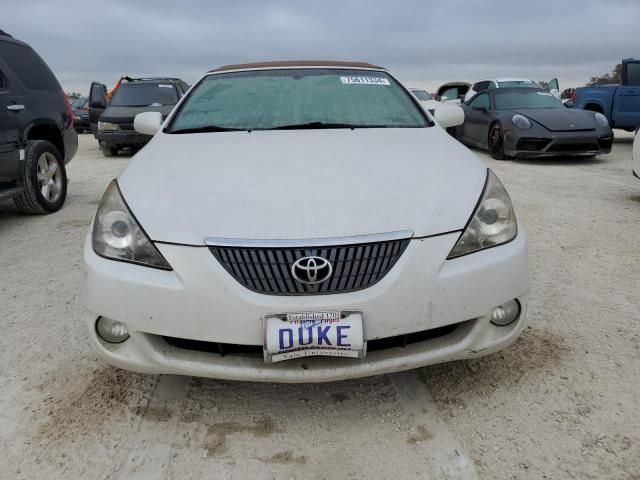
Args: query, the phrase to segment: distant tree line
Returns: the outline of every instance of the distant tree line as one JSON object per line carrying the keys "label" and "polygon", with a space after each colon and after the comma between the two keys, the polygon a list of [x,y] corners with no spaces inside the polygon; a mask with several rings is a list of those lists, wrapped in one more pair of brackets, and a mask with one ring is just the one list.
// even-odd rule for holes
{"label": "distant tree line", "polygon": [[586,82],[585,86],[596,86],[610,84],[617,84],[621,83],[622,79],[622,64],[617,64],[611,72],[598,76],[593,76]]}

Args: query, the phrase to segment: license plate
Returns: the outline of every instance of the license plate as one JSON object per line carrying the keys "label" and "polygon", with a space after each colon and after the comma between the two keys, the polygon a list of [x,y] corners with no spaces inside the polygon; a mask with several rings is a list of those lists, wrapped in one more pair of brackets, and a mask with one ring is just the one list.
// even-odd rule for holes
{"label": "license plate", "polygon": [[327,312],[309,312],[274,314],[266,315],[263,319],[264,341],[264,359],[267,364],[296,358],[311,356],[326,356],[360,358],[364,357],[366,353],[366,337],[364,327],[364,313],[357,311],[329,311]]}

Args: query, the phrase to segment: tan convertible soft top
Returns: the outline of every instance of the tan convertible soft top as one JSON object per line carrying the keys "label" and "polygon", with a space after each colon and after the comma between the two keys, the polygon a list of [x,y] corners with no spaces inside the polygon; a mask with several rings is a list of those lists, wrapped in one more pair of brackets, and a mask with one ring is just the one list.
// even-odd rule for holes
{"label": "tan convertible soft top", "polygon": [[208,72],[215,72],[233,70],[269,68],[292,67],[326,67],[357,68],[380,69],[385,68],[364,62],[329,61],[303,60],[298,61],[276,61],[225,65],[211,70]]}

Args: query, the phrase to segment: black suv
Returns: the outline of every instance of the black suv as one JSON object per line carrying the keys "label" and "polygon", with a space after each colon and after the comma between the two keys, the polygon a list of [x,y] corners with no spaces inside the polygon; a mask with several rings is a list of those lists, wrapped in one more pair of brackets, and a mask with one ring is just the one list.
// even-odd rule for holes
{"label": "black suv", "polygon": [[73,127],[73,115],[70,103],[57,80],[46,64],[31,47],[0,30],[0,201],[12,198],[19,209],[26,213],[50,213],[59,210],[65,202],[67,190],[67,179],[65,166],[74,156],[78,147],[77,135]]}
{"label": "black suv", "polygon": [[89,118],[88,97],[81,96],[75,99],[71,102],[74,119],[74,126],[75,130],[79,133],[83,133],[89,129]]}
{"label": "black suv", "polygon": [[117,154],[118,150],[123,148],[138,149],[145,145],[152,137],[134,131],[134,117],[139,113],[151,111],[161,112],[165,119],[170,112],[189,87],[184,81],[176,78],[150,78],[132,79],[125,76],[125,80],[121,83],[112,95],[110,102],[107,102],[106,86],[93,81],[90,92],[90,118],[92,123],[91,127],[105,156],[112,156]]}

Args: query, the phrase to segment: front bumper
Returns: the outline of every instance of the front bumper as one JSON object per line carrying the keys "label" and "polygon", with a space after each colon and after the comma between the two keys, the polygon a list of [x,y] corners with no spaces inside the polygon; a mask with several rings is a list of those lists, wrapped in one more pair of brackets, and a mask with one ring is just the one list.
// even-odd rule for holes
{"label": "front bumper", "polygon": [[142,147],[151,140],[151,136],[128,131],[98,131],[96,138],[97,138],[101,148],[115,148],[138,147]]}
{"label": "front bumper", "polygon": [[535,158],[559,156],[590,156],[608,153],[611,151],[613,140],[613,133],[592,132],[551,132],[547,135],[532,135],[520,134],[516,135],[512,132],[506,132],[504,142],[505,154],[511,157],[522,158]]}
{"label": "front bumper", "polygon": [[[110,363],[122,368],[149,373],[169,373],[238,380],[289,382],[310,382],[340,380],[409,369],[440,362],[488,354],[505,347],[515,340],[525,325],[529,281],[525,235],[521,232],[513,242],[450,261],[444,260],[458,238],[459,233],[413,240],[395,265],[381,281],[367,289],[343,294],[290,297],[266,295],[250,291],[235,281],[206,248],[156,244],[175,271],[163,271],[105,259],[94,254],[88,237],[85,247],[85,302],[91,313],[87,318],[91,341],[99,354]],[[401,347],[385,348],[368,353],[364,360],[316,357],[288,361],[276,364],[265,364],[261,355],[230,354],[226,355],[178,347],[165,341],[165,337],[248,346],[262,346],[262,316],[268,313],[348,309],[365,311],[368,340],[381,339],[458,324],[451,333]],[[120,321],[128,327],[131,338],[120,344],[107,344],[95,334],[95,323],[99,315]],[[488,321],[494,307],[515,298],[520,301],[522,309],[519,319],[506,327],[496,327]]]}

